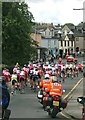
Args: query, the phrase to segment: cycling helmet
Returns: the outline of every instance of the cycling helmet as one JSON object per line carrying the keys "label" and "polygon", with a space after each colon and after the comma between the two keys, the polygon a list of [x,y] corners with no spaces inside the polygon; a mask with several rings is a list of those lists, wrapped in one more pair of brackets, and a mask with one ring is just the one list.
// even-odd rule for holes
{"label": "cycling helmet", "polygon": [[45,79],[49,79],[50,75],[49,77],[49,74],[45,74]]}
{"label": "cycling helmet", "polygon": [[58,82],[58,80],[56,76],[52,76],[52,82]]}

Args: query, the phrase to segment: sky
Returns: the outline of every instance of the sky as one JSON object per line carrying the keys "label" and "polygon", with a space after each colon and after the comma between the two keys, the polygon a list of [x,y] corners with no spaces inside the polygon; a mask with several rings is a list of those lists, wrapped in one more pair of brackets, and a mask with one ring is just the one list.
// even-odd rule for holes
{"label": "sky", "polygon": [[34,17],[35,21],[36,22],[51,23],[56,24],[60,24],[62,25],[66,23],[73,23],[74,25],[78,25],[79,23],[83,21],[84,17],[82,16],[84,15],[83,12],[85,12],[85,10],[73,10],[73,8],[83,8],[83,3],[84,5],[85,0],[25,0],[25,1],[28,5],[30,13],[31,11]]}

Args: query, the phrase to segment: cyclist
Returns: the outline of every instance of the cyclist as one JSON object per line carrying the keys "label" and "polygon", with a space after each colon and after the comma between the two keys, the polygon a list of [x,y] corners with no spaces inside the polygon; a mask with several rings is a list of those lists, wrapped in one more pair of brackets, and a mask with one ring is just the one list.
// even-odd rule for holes
{"label": "cyclist", "polygon": [[24,93],[25,81],[25,73],[22,67],[20,74],[20,93]]}
{"label": "cyclist", "polygon": [[17,74],[18,73],[14,72],[11,77],[11,81],[12,89],[11,93],[13,94],[14,93],[16,89],[18,84],[17,78]]}

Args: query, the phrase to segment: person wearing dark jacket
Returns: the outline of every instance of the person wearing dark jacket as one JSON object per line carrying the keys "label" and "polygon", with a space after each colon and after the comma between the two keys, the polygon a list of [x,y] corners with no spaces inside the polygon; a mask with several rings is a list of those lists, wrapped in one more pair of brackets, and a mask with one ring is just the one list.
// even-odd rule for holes
{"label": "person wearing dark jacket", "polygon": [[9,105],[10,99],[10,94],[8,90],[8,88],[6,84],[6,80],[4,76],[0,76],[0,107],[2,110],[2,120],[8,120],[10,115],[11,111],[7,109]]}

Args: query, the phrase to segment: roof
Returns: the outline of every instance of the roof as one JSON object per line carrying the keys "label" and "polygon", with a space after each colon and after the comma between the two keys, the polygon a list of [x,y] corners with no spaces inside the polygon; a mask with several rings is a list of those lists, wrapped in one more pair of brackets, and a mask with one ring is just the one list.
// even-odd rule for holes
{"label": "roof", "polygon": [[75,29],[75,25],[71,23],[66,23],[63,27],[66,25],[66,27],[67,25],[69,29],[73,31]]}

